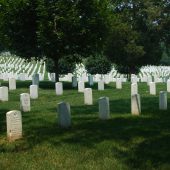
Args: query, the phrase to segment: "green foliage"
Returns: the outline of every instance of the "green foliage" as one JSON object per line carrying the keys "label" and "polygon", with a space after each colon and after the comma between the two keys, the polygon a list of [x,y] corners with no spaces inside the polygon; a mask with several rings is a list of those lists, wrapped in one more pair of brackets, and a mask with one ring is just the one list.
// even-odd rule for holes
{"label": "green foliage", "polygon": [[111,71],[112,67],[112,64],[105,56],[101,55],[98,54],[98,55],[88,57],[85,61],[85,67],[88,73],[93,74],[91,75],[96,74],[106,74]]}
{"label": "green foliage", "polygon": [[[76,67],[76,63],[69,59],[72,57],[67,56],[63,58],[62,57],[59,61],[58,68],[58,73],[60,74],[64,74],[73,73]],[[48,58],[46,61],[46,67],[47,71],[51,73],[55,73],[56,72],[55,67],[54,61],[52,59]]]}
{"label": "green foliage", "polygon": [[0,40],[4,48],[9,51],[14,53],[19,56],[27,58],[31,58],[33,56],[35,57],[40,56],[39,49],[38,49],[36,32],[37,26],[37,18],[35,8],[36,10],[36,1],[22,0],[13,1],[9,0],[1,0],[0,3]]}
{"label": "green foliage", "polygon": [[0,39],[3,45],[10,51],[22,57],[29,58],[34,57],[38,59],[44,56],[53,60],[55,65],[56,75],[58,75],[58,63],[61,58],[68,56],[77,54],[83,57],[86,57],[90,55],[99,51],[103,50],[103,42],[105,41],[108,29],[109,29],[109,19],[110,13],[109,13],[107,0],[90,0],[82,1],[59,0],[55,1],[43,0],[19,0],[15,1],[7,0],[8,1],[2,0],[0,2]]}
{"label": "green foliage", "polygon": [[[110,33],[109,39],[107,43],[106,51],[106,54],[110,60],[121,68],[122,66],[122,68],[126,67],[128,69],[124,69],[124,71],[129,71],[126,73],[132,72],[136,66],[142,66],[143,63],[140,63],[140,61],[145,53],[142,46],[137,44],[138,36],[139,36],[137,32],[133,31],[130,26],[126,23],[124,23],[116,18],[114,18],[112,25],[112,30]],[[121,70],[123,69],[118,69]]]}
{"label": "green foliage", "polygon": [[133,1],[129,0],[125,1],[121,0],[122,1],[113,1],[114,7],[114,15],[112,23],[112,30],[110,33],[110,40],[108,40],[108,44],[106,46],[106,52],[107,56],[121,68],[126,67],[127,73],[135,73],[142,65],[151,64],[158,64],[161,58],[162,52],[161,43],[165,41],[167,45],[169,32],[165,27],[166,27],[168,23],[166,20],[169,14],[166,13],[164,9],[170,5],[166,1],[150,0],[143,0],[145,1],[135,0]]}
{"label": "green foliage", "polygon": [[162,53],[161,42],[165,43],[165,46],[169,49],[170,36],[169,28],[170,24],[169,9],[170,7],[169,0],[159,1],[161,0],[121,0],[117,1],[103,0],[60,0],[54,1],[50,0],[19,0],[15,1],[9,0],[0,0],[0,48],[3,49],[8,50],[22,57],[30,59],[32,56],[38,59],[44,56],[53,59],[57,76],[58,72],[58,63],[61,58],[68,56],[78,55],[85,58],[91,55],[99,54],[104,51],[107,57],[114,63],[121,67],[127,67],[128,72],[132,73],[143,65],[150,64],[159,64]]}

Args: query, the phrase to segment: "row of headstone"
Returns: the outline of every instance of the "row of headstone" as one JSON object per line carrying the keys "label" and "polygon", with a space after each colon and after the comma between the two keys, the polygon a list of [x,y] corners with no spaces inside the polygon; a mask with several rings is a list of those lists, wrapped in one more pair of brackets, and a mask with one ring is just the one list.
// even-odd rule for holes
{"label": "row of headstone", "polygon": [[[83,81],[79,81],[78,83],[76,77],[73,77],[72,80],[72,87],[77,87],[77,83],[78,85],[78,92],[84,92],[85,86],[85,82]],[[98,81],[98,90],[101,91],[105,89],[104,84],[106,83],[102,80]],[[116,82],[116,88],[118,89],[122,89],[122,80],[121,79],[117,79]],[[93,86],[92,85],[94,84],[90,82],[89,85]]]}
{"label": "row of headstone", "polygon": [[27,63],[23,63],[25,62],[25,60],[20,58],[11,56],[10,54],[7,56],[0,54],[2,55],[0,61],[0,79],[3,79],[4,81],[8,81],[8,79],[13,78],[23,81],[27,80],[31,80],[33,75],[35,74],[37,69],[39,70],[37,72],[39,75],[40,80],[44,80],[45,70],[46,72],[46,67],[45,62],[41,61],[35,63],[37,64],[30,63],[32,62]]}
{"label": "row of headstone", "polygon": [[[11,56],[11,54],[5,55],[7,54],[1,54],[0,61],[0,72],[5,74],[6,75],[6,73],[20,75],[18,74],[23,73],[23,75],[16,77],[16,79],[21,78],[21,80],[28,79],[30,79],[37,69],[39,74],[41,74],[40,73],[44,75],[46,65],[44,61],[36,62],[35,64],[31,62],[25,64],[25,60],[17,57],[15,56]],[[145,66],[140,69],[140,73],[138,76],[132,74],[131,77],[131,82],[134,83],[141,81],[142,82],[148,82],[148,83],[152,81],[157,82],[166,82],[167,80],[170,76],[170,67],[162,66]],[[70,81],[73,75],[77,75],[77,77],[79,81],[88,81],[91,86],[93,83],[93,81],[96,82],[100,81],[102,76],[104,78],[103,80],[107,85],[107,83],[116,81],[117,78],[121,78],[123,82],[126,81],[125,75],[123,75],[119,74],[115,68],[112,69],[109,74],[103,75],[95,74],[97,75],[88,75],[84,65],[83,64],[80,64],[76,65],[76,70],[73,74],[69,73],[69,74],[64,76],[63,80],[66,81]],[[4,76],[4,77],[8,77],[9,76]],[[50,80],[52,80],[51,77]]]}
{"label": "row of headstone", "polygon": [[[65,128],[69,128],[71,125],[71,115],[70,104],[65,102],[60,102],[62,103],[58,103],[58,123],[60,127]],[[99,118],[103,120],[109,119],[110,117],[110,113],[109,98],[107,97],[102,97],[100,98],[99,99]],[[88,93],[91,93],[91,89],[86,89]],[[87,101],[89,102],[85,104],[93,103],[92,102],[91,98],[90,101]],[[87,102],[86,98],[85,101]],[[86,95],[85,98],[87,97]]]}
{"label": "row of headstone", "polygon": [[[22,137],[22,119],[21,112],[19,111],[14,110],[14,111],[7,112],[6,116],[7,122],[7,136],[10,141],[12,141],[18,139]],[[62,102],[58,104],[58,123],[60,127],[65,128],[69,128],[71,125],[71,115],[70,104],[68,103]],[[110,111],[109,98],[107,97],[102,97],[100,98],[99,99],[99,117],[101,120],[105,120],[110,118]],[[141,113],[141,104],[140,95],[138,94],[132,94],[131,99],[131,111],[132,115],[140,115]],[[20,96],[21,109],[24,113],[30,111],[30,97],[28,93],[22,93]],[[162,110],[166,110],[167,108],[167,92],[162,91],[160,92],[159,101],[159,109]],[[90,88],[86,88],[84,92],[85,104],[89,105],[93,104],[92,93],[92,89]],[[37,88],[37,85],[33,85],[31,86],[36,86]],[[134,87],[136,86],[131,86]]]}
{"label": "row of headstone", "polygon": [[[11,141],[13,141],[22,138],[22,117],[21,112],[17,110],[13,110],[6,113],[7,127],[7,138]],[[69,128],[71,125],[71,114],[70,105],[69,103],[61,102],[62,103],[58,103],[58,123],[60,127],[65,128]],[[99,99],[99,118],[103,120],[109,119],[110,117],[109,98],[107,97],[103,97]],[[21,109],[27,111],[29,111],[28,104],[29,106],[29,95],[25,93],[23,94],[21,94],[21,105],[22,105]]]}
{"label": "row of headstone", "polygon": [[[150,82],[149,85],[149,93],[152,95],[156,95],[156,83],[154,82]],[[138,94],[138,84],[136,83],[132,83],[131,86],[131,95]],[[168,80],[167,83],[167,92],[170,92],[170,80]]]}
{"label": "row of headstone", "polygon": [[[132,94],[131,99],[131,113],[134,115],[140,115],[141,113],[141,102],[140,95],[138,94]],[[159,110],[167,110],[167,92],[164,91],[160,91],[159,98]]]}

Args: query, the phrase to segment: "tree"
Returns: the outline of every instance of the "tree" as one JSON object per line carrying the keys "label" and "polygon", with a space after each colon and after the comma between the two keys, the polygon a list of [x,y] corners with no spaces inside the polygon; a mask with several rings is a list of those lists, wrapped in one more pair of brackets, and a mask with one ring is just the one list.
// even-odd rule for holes
{"label": "tree", "polygon": [[[59,78],[59,60],[66,56],[77,56],[78,53],[82,58],[86,57],[103,49],[103,42],[105,41],[107,33],[110,13],[108,9],[108,5],[107,0],[85,0],[87,1],[79,0],[58,0],[54,1],[44,0],[19,0],[15,1],[7,0],[1,0],[0,22],[0,33],[1,31],[0,39],[5,47],[12,52],[22,57],[29,59],[32,57],[39,59],[45,56],[53,60],[55,68],[56,78],[57,82]],[[76,57],[74,59],[75,62],[80,59]]]}
{"label": "tree", "polygon": [[142,46],[137,43],[138,37],[138,33],[132,30],[130,26],[128,24],[124,23],[117,17],[114,20],[112,27],[112,30],[109,35],[109,39],[107,43],[105,52],[107,57],[114,63],[116,64],[116,67],[119,72],[123,74],[127,74],[129,78],[129,74],[133,74],[138,73],[139,69],[143,64],[144,63],[140,62],[145,52],[144,51]]}
{"label": "tree", "polygon": [[112,64],[105,56],[101,55],[98,54],[98,55],[88,57],[85,61],[85,67],[88,73],[93,74],[91,75],[96,74],[106,74],[111,71],[112,67]]}
{"label": "tree", "polygon": [[120,72],[130,74],[139,72],[139,68],[143,65],[150,64],[158,64],[161,58],[162,52],[161,43],[166,42],[168,34],[164,34],[165,29],[162,24],[163,20],[166,24],[164,17],[165,12],[163,12],[165,1],[151,0],[120,0],[113,2],[113,11],[114,15],[112,23],[112,30],[110,34],[111,39],[108,41],[106,51],[107,56],[114,62],[117,64],[117,67]]}
{"label": "tree", "polygon": [[20,0],[13,1],[9,0],[1,0],[0,3],[0,41],[4,48],[9,51],[18,55],[19,56],[29,59],[32,57],[37,57],[41,56],[38,48],[36,32],[37,30],[37,25],[36,20],[37,22],[36,9],[36,1]]}
{"label": "tree", "polygon": [[[59,62],[58,66],[59,74],[64,74],[73,73],[75,71],[76,67],[76,63],[69,59],[73,57],[67,56],[65,57],[60,59]],[[52,59],[48,58],[46,61],[46,68],[48,72],[53,73],[55,72],[55,67],[54,63]]]}

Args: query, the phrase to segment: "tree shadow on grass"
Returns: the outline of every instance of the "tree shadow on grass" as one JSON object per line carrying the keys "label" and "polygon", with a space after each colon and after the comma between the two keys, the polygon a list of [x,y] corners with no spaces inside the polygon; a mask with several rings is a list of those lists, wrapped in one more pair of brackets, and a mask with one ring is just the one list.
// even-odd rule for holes
{"label": "tree shadow on grass", "polygon": [[[169,125],[170,118],[170,114],[163,115],[159,114],[159,117],[139,117],[135,116],[121,117],[116,117],[109,120],[104,121],[100,120],[96,117],[81,117],[73,116],[72,121],[72,127],[68,129],[62,129],[58,127],[57,123],[57,119],[54,118],[54,122],[41,117],[37,118],[30,117],[26,113],[24,123],[29,125],[25,125],[24,134],[24,139],[15,143],[9,150],[9,145],[1,145],[0,152],[21,152],[27,150],[29,150],[42,143],[51,143],[54,147],[58,147],[62,144],[76,145],[83,146],[89,148],[95,148],[97,144],[99,144],[104,141],[110,141],[111,148],[113,153],[113,156],[125,163],[133,169],[145,169],[150,166],[155,167],[164,164],[168,164],[169,162],[170,151],[169,150],[170,136],[168,133],[170,129],[170,123]],[[114,144],[112,147],[112,143],[119,145],[117,148]],[[137,138],[143,139],[139,142],[138,142]],[[125,150],[121,148],[127,147],[128,148]]]}
{"label": "tree shadow on grass", "polygon": [[[16,87],[17,89],[22,88],[28,88],[32,83],[32,81],[16,81]],[[2,85],[5,86],[9,86],[9,83],[7,82],[2,82]]]}
{"label": "tree shadow on grass", "polygon": [[[48,115],[43,117],[40,116],[36,117],[29,113],[23,113],[23,126],[24,136],[23,140],[16,141],[14,144],[0,144],[0,152],[20,152],[29,150],[43,143],[49,143],[55,147],[59,147],[61,144],[76,145],[84,146],[90,149],[95,147],[102,142],[106,141],[110,142],[111,147],[105,146],[107,148],[112,149],[113,157],[118,159],[125,163],[132,169],[152,169],[169,163],[170,149],[169,151],[170,141],[170,137],[169,133],[170,129],[170,117],[169,110],[161,112],[157,109],[151,109],[158,103],[157,98],[150,97],[142,98],[144,116],[134,116],[128,115],[124,116],[123,113],[129,113],[130,103],[130,99],[124,100],[114,100],[110,101],[112,115],[117,114],[117,116],[105,121],[99,120],[97,115],[98,111],[98,104],[96,103],[92,106],[72,106],[72,127],[68,129],[60,129],[57,124],[56,113],[54,113],[54,118],[51,114],[51,119],[47,119]],[[5,121],[5,116],[0,118],[0,123]],[[1,113],[7,112],[4,109]],[[57,108],[54,108],[53,112]]]}
{"label": "tree shadow on grass", "polygon": [[6,113],[10,110],[4,109],[0,109],[0,132],[6,131]]}

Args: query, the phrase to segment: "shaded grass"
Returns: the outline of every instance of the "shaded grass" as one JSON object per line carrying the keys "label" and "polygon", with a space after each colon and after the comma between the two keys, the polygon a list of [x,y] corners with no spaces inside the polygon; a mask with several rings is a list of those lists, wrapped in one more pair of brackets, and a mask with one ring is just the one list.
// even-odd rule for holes
{"label": "shaded grass", "polygon": [[[28,88],[31,82],[17,82],[17,90],[9,92],[10,98],[9,102],[0,102],[0,165],[0,169],[88,169],[97,169],[134,170],[158,170],[170,169],[169,159],[170,155],[170,108],[166,111],[159,111],[158,107],[159,97],[158,95],[160,90],[166,90],[165,84],[157,84],[157,96],[149,95],[148,86],[143,83],[139,84],[139,93],[141,94],[142,110],[142,115],[138,117],[130,115],[130,83],[123,84],[123,89],[119,90],[115,89],[115,83],[107,84],[105,91],[97,91],[97,84],[94,85],[93,89],[94,105],[85,107],[84,103],[83,94],[72,88],[70,83],[64,83],[64,95],[60,96],[55,96],[54,83],[50,82],[41,82],[39,92],[39,100],[31,100],[31,112],[22,113],[23,123],[23,139],[17,141],[13,143],[9,143],[6,139],[6,124],[5,115],[8,110],[19,109],[19,94],[25,92],[29,92]],[[60,129],[57,124],[57,102],[66,101],[70,103],[72,116],[72,126],[69,130]],[[102,121],[98,119],[98,98],[107,95],[110,99],[111,119],[106,121]],[[168,93],[168,105],[170,102],[170,98]],[[4,81],[2,85],[8,85]]]}

